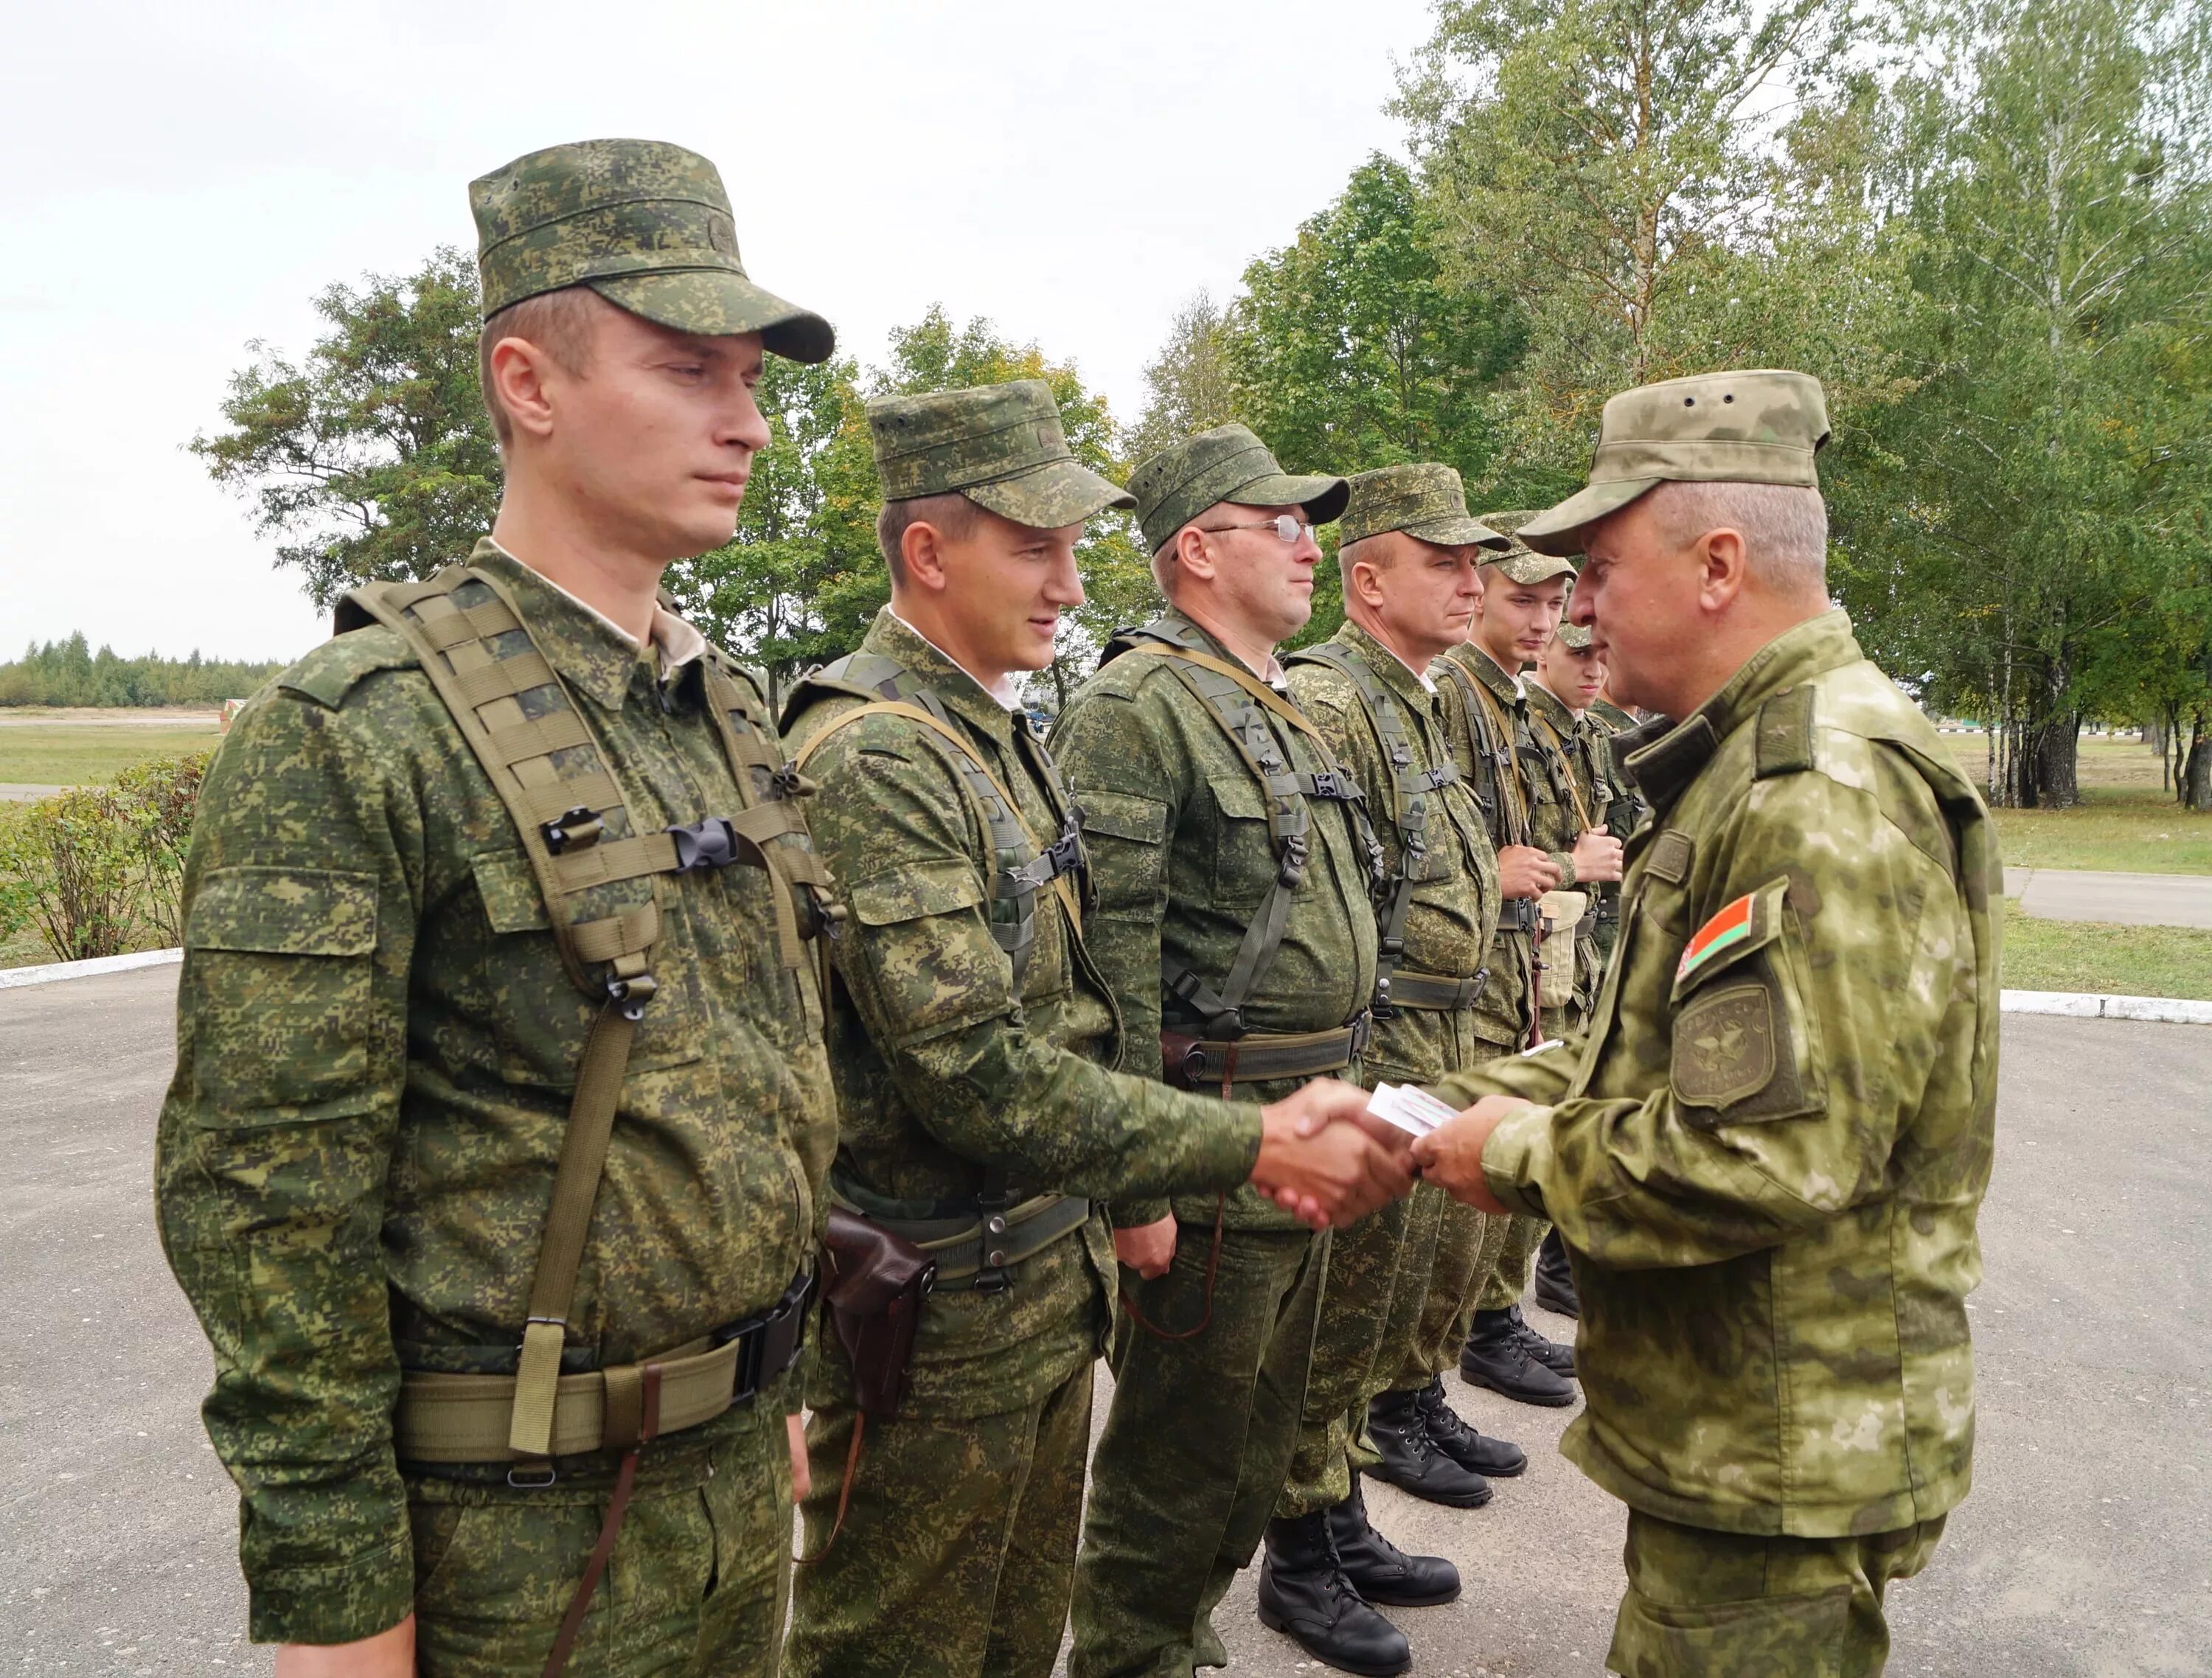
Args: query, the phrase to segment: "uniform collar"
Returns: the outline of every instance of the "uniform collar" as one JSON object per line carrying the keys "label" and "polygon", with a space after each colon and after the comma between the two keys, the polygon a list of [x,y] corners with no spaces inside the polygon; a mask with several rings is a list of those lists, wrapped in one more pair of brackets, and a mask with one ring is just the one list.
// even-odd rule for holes
{"label": "uniform collar", "polygon": [[1518,676],[1506,672],[1488,653],[1471,639],[1458,643],[1440,655],[1460,664],[1508,706],[1525,697],[1524,686]]}
{"label": "uniform collar", "polygon": [[[1179,611],[1171,611],[1171,615],[1191,629],[1201,638],[1214,654],[1249,671],[1249,666],[1211,631],[1195,620]],[[1257,673],[1262,681],[1279,691],[1286,690],[1286,678],[1279,657],[1271,652],[1266,667]]]}
{"label": "uniform collar", "polygon": [[1437,692],[1434,682],[1423,672],[1413,670],[1399,654],[1358,623],[1347,617],[1336,639],[1361,654],[1383,684],[1394,690],[1401,699],[1418,708],[1425,708]]}
{"label": "uniform collar", "polygon": [[1523,684],[1523,691],[1533,713],[1541,716],[1564,737],[1571,737],[1577,728],[1579,720],[1569,707],[1540,682],[1528,679]]}
{"label": "uniform collar", "polygon": [[1863,658],[1846,613],[1838,608],[1792,627],[1754,653],[1722,689],[1679,726],[1662,719],[1619,737],[1629,750],[1626,763],[1647,796],[1662,811],[1670,806],[1736,729],[1753,718],[1766,700],[1782,690]]}
{"label": "uniform collar", "polygon": [[[513,593],[534,644],[562,678],[606,710],[619,710],[638,665],[646,660],[647,651],[603,614],[508,552],[487,536],[478,541],[469,562],[490,575]],[[658,660],[654,677],[675,673],[704,655],[708,644],[701,632],[675,614],[657,605],[651,641]]]}
{"label": "uniform collar", "polygon": [[990,739],[1010,741],[1012,707],[977,683],[974,677],[886,605],[881,609],[864,638],[860,651],[894,660],[937,695],[947,709]]}
{"label": "uniform collar", "polygon": [[[1022,709],[1021,698],[1009,673],[1001,676],[996,684],[987,686],[976,683],[1003,709],[1010,714]],[[924,634],[896,612],[895,607],[887,605],[881,610],[908,634],[920,641],[943,661],[958,669],[972,681],[975,679]]]}

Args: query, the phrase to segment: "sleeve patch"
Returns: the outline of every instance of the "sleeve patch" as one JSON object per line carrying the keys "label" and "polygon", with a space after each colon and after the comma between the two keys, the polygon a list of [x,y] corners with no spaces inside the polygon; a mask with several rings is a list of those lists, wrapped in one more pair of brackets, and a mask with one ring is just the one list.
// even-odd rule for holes
{"label": "sleeve patch", "polygon": [[1737,898],[1711,917],[1694,934],[1685,949],[1674,976],[1677,986],[1698,970],[1752,937],[1755,892]]}
{"label": "sleeve patch", "polygon": [[1674,1025],[1672,1072],[1675,1094],[1683,1103],[1723,1109],[1760,1092],[1773,1080],[1778,1066],[1771,995],[1765,984],[1729,986],[1697,1000],[1682,1014]]}

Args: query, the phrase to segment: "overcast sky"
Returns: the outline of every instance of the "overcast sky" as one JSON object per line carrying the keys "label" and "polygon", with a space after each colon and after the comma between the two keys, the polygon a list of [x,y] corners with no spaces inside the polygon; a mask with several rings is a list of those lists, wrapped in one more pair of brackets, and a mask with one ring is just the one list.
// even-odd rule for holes
{"label": "overcast sky", "polygon": [[824,313],[863,362],[879,359],[886,331],[938,301],[1073,361],[1132,419],[1148,361],[1178,304],[1200,286],[1225,300],[1251,256],[1286,241],[1369,152],[1401,143],[1383,106],[1429,22],[1424,0],[1122,0],[1112,6],[837,0],[649,4],[129,5],[74,3],[15,11],[0,67],[0,660],[76,629],[124,652],[291,658],[324,632],[293,577],[180,445],[216,423],[226,379],[255,337],[297,353],[316,335],[309,299],[331,281],[410,271],[439,242],[473,246],[466,180],[526,150],[605,134],[669,138],[713,157],[730,187],[748,269],[766,285]]}

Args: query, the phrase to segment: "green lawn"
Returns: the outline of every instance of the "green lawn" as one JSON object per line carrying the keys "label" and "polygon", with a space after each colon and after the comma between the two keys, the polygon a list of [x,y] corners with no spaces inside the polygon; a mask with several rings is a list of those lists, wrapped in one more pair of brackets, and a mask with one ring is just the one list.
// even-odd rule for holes
{"label": "green lawn", "polygon": [[219,738],[216,720],[210,715],[201,723],[145,725],[55,722],[0,723],[0,783],[76,785],[106,781],[124,768],[154,758],[173,758],[212,747]]}
{"label": "green lawn", "polygon": [[[2008,866],[2129,872],[2212,874],[2212,813],[2183,811],[2159,785],[2159,760],[2145,747],[2136,742],[2085,739],[2081,746],[2080,777],[2084,803],[2071,811],[1995,811],[2004,860]],[[1979,737],[1949,736],[1955,757],[1981,783],[1984,769],[1984,747]]]}
{"label": "green lawn", "polygon": [[2193,929],[2048,921],[2028,916],[2014,903],[2007,902],[2002,937],[2002,983],[2008,988],[2212,1000],[2212,931]]}

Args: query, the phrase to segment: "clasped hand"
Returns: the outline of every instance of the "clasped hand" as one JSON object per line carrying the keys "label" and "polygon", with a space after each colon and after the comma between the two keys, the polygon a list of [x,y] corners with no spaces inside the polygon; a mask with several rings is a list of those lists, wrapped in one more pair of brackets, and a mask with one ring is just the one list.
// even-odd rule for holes
{"label": "clasped hand", "polygon": [[1256,1189],[1313,1229],[1346,1225],[1411,1190],[1411,1136],[1368,1113],[1369,1093],[1333,1079],[1320,1079],[1303,1086],[1285,1099],[1261,1109],[1263,1131],[1260,1156],[1249,1178]]}
{"label": "clasped hand", "polygon": [[1424,1180],[1433,1183],[1459,1201],[1486,1213],[1504,1215],[1512,1211],[1492,1195],[1481,1161],[1491,1133],[1505,1116],[1534,1104],[1519,1096],[1488,1095],[1412,1144],[1412,1157]]}

